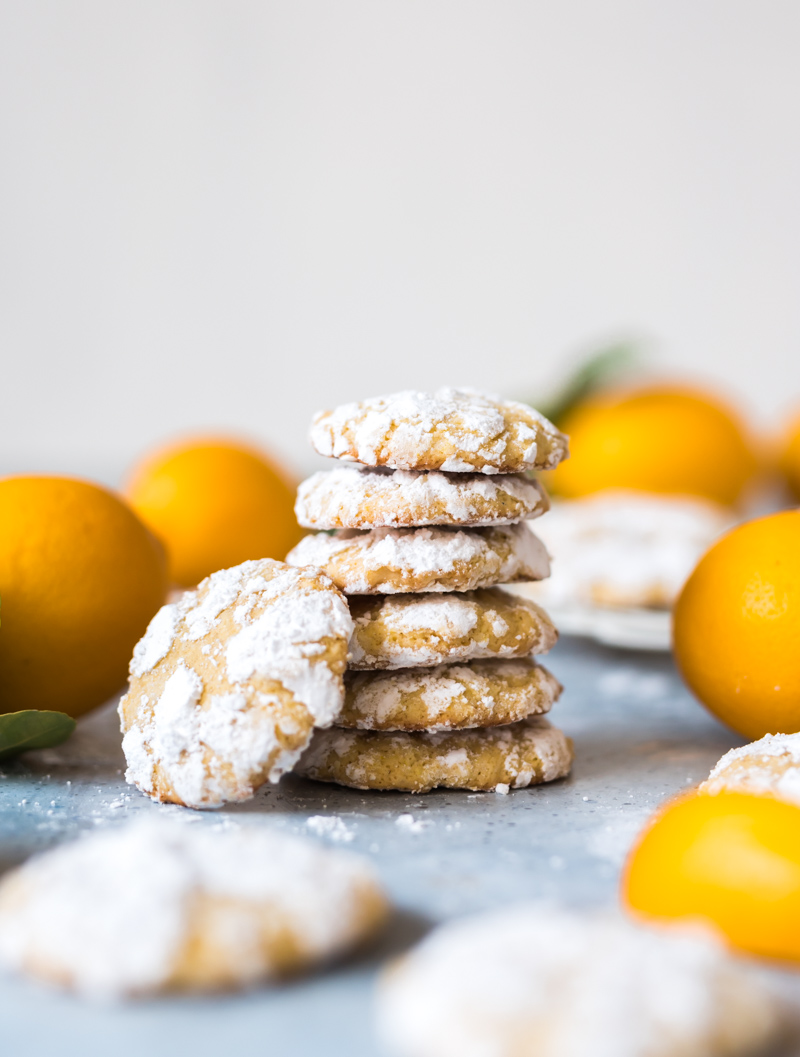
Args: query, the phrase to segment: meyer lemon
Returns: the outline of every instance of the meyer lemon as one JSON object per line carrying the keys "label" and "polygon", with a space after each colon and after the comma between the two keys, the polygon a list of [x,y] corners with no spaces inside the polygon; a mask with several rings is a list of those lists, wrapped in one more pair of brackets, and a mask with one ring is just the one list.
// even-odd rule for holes
{"label": "meyer lemon", "polygon": [[722,793],[713,797],[694,793],[671,802],[653,818],[631,853],[623,877],[623,899],[637,915],[658,919],[699,919],[714,923],[734,946],[757,955],[800,961],[800,808],[774,799],[739,793]]}
{"label": "meyer lemon", "polygon": [[789,487],[796,498],[800,501],[800,413],[790,423],[784,435],[779,458],[779,467]]}
{"label": "meyer lemon", "polygon": [[282,559],[302,536],[293,511],[295,492],[290,482],[263,452],[248,445],[231,440],[210,438],[185,441],[153,454],[136,467],[125,492],[134,509],[166,546],[172,583],[191,587],[211,573],[251,559],[267,558]]}
{"label": "meyer lemon", "polygon": [[102,703],[124,684],[133,648],[164,599],[167,586],[164,549],[122,500],[102,488],[80,480],[58,477],[16,477],[0,480],[0,598],[3,602],[0,629],[0,713],[34,708],[61,711],[77,716]]}
{"label": "meyer lemon", "polygon": [[660,493],[702,496],[727,506],[735,503],[756,468],[756,459],[743,426],[729,408],[708,393],[678,386],[654,385],[643,388],[607,391],[579,403],[558,425],[570,438],[570,458],[542,477],[550,489],[565,497],[577,497],[609,488],[626,488]]}
{"label": "meyer lemon", "polygon": [[785,511],[740,525],[716,542],[700,560],[680,593],[673,612],[673,642],[675,658],[682,675],[699,700],[722,721],[751,740],[769,733],[792,733],[800,731],[800,511]]}

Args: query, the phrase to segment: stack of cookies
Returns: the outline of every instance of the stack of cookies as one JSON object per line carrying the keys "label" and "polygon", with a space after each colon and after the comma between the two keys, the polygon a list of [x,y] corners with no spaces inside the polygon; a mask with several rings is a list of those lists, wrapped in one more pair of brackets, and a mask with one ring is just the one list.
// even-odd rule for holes
{"label": "stack of cookies", "polygon": [[299,524],[323,531],[305,538],[285,559],[292,565],[321,567],[348,598],[355,627],[350,646],[345,705],[331,730],[320,730],[294,770],[304,776],[361,789],[427,791],[438,786],[504,792],[567,775],[573,757],[570,740],[544,718],[562,690],[556,679],[531,657],[552,647],[558,635],[546,613],[534,603],[501,590],[499,584],[544,579],[549,573],[548,552],[524,522],[548,511],[547,496],[528,471],[554,467],[567,453],[567,439],[533,408],[463,390],[443,389],[431,394],[408,391],[317,414],[310,435],[317,452],[343,461],[341,467],[313,475],[300,486],[296,508]]}

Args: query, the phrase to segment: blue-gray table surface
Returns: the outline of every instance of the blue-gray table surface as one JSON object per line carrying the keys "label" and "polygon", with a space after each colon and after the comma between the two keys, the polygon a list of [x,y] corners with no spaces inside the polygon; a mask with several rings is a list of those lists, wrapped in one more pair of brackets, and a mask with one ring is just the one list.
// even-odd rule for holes
{"label": "blue-gray table surface", "polygon": [[[373,1057],[380,1052],[373,1033],[372,1000],[378,967],[387,957],[404,949],[437,921],[522,900],[548,898],[576,907],[615,904],[623,857],[646,818],[663,799],[703,779],[721,754],[741,741],[707,714],[684,689],[668,656],[615,651],[576,639],[563,639],[546,662],[566,688],[550,718],[574,739],[576,756],[572,775],[566,780],[505,795],[439,791],[420,796],[392,793],[364,793],[287,777],[242,806],[199,815],[199,824],[214,825],[245,821],[325,840],[368,856],[374,862],[398,911],[382,941],[351,961],[290,985],[233,996],[163,999],[116,1006],[96,1006],[16,979],[0,978],[0,1055],[14,1057],[60,1054],[64,1057],[163,1057],[186,1053],[201,1057],[244,1051],[337,1057]],[[81,721],[74,737],[60,749],[38,752],[0,768],[0,869],[5,869],[32,853],[87,829],[111,826],[140,813],[185,810],[155,805],[125,784],[117,716],[109,705]],[[321,815],[340,818],[327,836],[317,820]]]}

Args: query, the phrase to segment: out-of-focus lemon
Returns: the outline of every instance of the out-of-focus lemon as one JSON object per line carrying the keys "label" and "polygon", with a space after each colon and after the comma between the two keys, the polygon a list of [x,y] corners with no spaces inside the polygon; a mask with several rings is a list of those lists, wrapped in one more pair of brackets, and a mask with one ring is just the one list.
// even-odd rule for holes
{"label": "out-of-focus lemon", "polygon": [[58,477],[17,477],[0,480],[0,596],[2,600],[2,625],[0,629],[0,713],[43,708],[77,716],[104,702],[124,684],[133,648],[164,599],[167,586],[164,549],[127,505],[107,490],[83,481]]}
{"label": "out-of-focus lemon", "polygon": [[171,581],[179,586],[192,586],[211,573],[249,559],[267,558],[282,559],[302,536],[293,511],[295,488],[289,478],[259,449],[234,440],[210,437],[193,439],[156,451],[135,468],[125,491],[135,511],[166,545]]}
{"label": "out-of-focus lemon", "polygon": [[771,798],[737,793],[722,793],[714,797],[694,793],[671,802],[651,820],[630,855],[623,877],[623,899],[637,915],[655,919],[704,919],[719,928],[733,946],[758,955],[800,961],[800,808]]}
{"label": "out-of-focus lemon", "polygon": [[767,733],[792,733],[800,730],[800,511],[786,511],[740,525],[716,542],[704,555],[682,589],[674,608],[673,639],[676,662],[693,693],[719,718],[747,738],[756,739]]}
{"label": "out-of-focus lemon", "polygon": [[757,460],[744,426],[733,411],[711,394],[680,386],[654,385],[634,389],[607,391],[590,398],[573,408],[558,425],[570,438],[570,458],[542,479],[556,493],[566,497],[577,497],[609,488],[627,488],[660,493],[702,496],[727,506],[735,503],[756,469]]}
{"label": "out-of-focus lemon", "polygon": [[790,422],[782,440],[779,457],[779,467],[794,496],[800,501],[800,412]]}

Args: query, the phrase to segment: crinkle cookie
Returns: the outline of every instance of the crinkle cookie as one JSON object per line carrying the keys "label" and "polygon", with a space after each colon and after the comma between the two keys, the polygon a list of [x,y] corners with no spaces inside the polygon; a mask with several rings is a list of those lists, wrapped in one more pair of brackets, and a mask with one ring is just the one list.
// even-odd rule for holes
{"label": "crinkle cookie", "polygon": [[427,792],[436,787],[503,792],[557,779],[568,774],[572,760],[572,741],[538,715],[507,726],[432,733],[365,731],[335,729],[318,732],[295,768],[295,773],[305,777],[360,789],[396,790],[412,792]]}
{"label": "crinkle cookie", "polygon": [[723,792],[737,792],[771,796],[800,806],[800,733],[767,735],[757,741],[731,750],[722,757],[712,770],[707,780],[699,786],[699,792],[714,795]]}
{"label": "crinkle cookie", "polygon": [[467,591],[503,583],[541,579],[549,575],[549,560],[544,546],[523,522],[516,525],[485,528],[459,529],[441,527],[408,529],[381,528],[365,532],[341,530],[331,535],[322,533],[304,538],[285,558],[291,565],[314,565],[319,567],[347,594],[393,594],[397,593]]}
{"label": "crinkle cookie", "polygon": [[539,483],[517,474],[488,477],[483,474],[455,474],[393,470],[345,465],[335,469],[316,473],[299,486],[295,510],[298,522],[303,526],[319,529],[395,527],[416,527],[430,525],[484,526],[510,524],[522,519],[538,517],[549,509],[548,497]]}
{"label": "crinkle cookie", "polygon": [[427,936],[418,947],[394,963],[383,976],[378,990],[378,1028],[388,1052],[404,1057],[698,1057],[747,1057],[770,1052],[782,1029],[777,1003],[743,963],[731,958],[711,933],[641,927],[615,915],[579,914],[550,905],[522,904],[447,923]]}
{"label": "crinkle cookie", "polygon": [[265,558],[215,573],[175,603],[162,607],[135,649],[130,666],[130,689],[119,705],[128,780],[154,799],[203,808],[246,799],[266,780],[275,781],[290,768],[308,743],[314,727],[329,725],[341,709],[344,697],[343,676],[353,624],[344,597],[319,570],[296,568]]}
{"label": "crinkle cookie", "polygon": [[350,644],[349,668],[360,670],[424,667],[448,662],[495,657],[522,657],[531,653],[544,654],[557,642],[558,633],[546,613],[534,603],[496,587],[471,592],[421,595],[355,596],[350,600],[350,610],[356,627]]}
{"label": "crinkle cookie", "polygon": [[439,731],[510,724],[534,714],[548,712],[563,689],[553,675],[526,657],[515,660],[478,660],[463,664],[445,664],[432,668],[420,668],[395,671],[348,672],[345,678],[346,688],[345,706],[336,721],[337,727],[387,731]]}
{"label": "crinkle cookie", "polygon": [[119,828],[96,832],[31,859],[0,881],[0,961],[7,967],[97,999],[151,994],[169,990],[200,991],[251,986],[262,980],[280,978],[338,956],[373,932],[386,917],[387,903],[366,860],[262,827],[248,826],[237,830],[151,818]]}
{"label": "crinkle cookie", "polygon": [[525,404],[508,401],[467,389],[443,388],[433,393],[407,391],[339,406],[335,410],[317,413],[312,423],[311,443],[321,455],[358,462],[368,466],[384,466],[404,470],[439,470],[455,472],[479,471],[486,474],[515,473],[530,469],[551,469],[568,455],[568,439],[538,412]]}
{"label": "crinkle cookie", "polygon": [[560,607],[581,606],[670,608],[701,555],[731,523],[729,512],[706,500],[682,496],[659,496],[614,489],[577,499],[555,502],[548,516],[536,528],[553,558],[552,576],[543,584],[531,589],[531,595],[547,606]]}

